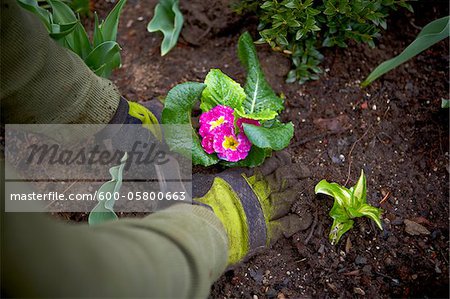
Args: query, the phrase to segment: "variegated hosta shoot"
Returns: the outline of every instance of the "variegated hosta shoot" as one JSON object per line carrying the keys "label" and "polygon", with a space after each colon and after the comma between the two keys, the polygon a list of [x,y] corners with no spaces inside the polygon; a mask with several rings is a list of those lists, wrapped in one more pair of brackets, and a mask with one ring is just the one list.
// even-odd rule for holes
{"label": "variegated hosta shoot", "polygon": [[356,185],[349,189],[336,183],[330,183],[325,180],[320,181],[315,188],[315,193],[319,195],[319,193],[331,196],[335,199],[334,204],[329,214],[334,219],[329,236],[330,241],[334,245],[340,240],[341,236],[353,227],[354,222],[352,219],[359,217],[367,217],[373,220],[382,231],[381,216],[382,210],[372,206],[367,203],[366,194],[366,179],[363,171],[361,171],[361,175]]}

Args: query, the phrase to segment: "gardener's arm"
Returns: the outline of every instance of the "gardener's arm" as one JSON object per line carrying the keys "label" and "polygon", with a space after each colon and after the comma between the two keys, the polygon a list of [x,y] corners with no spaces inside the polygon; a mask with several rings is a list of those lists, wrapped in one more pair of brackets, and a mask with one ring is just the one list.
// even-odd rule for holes
{"label": "gardener's arm", "polygon": [[[2,252],[5,273],[2,293],[22,297],[27,295],[45,297],[85,295],[91,297],[175,297],[206,297],[212,283],[224,269],[227,261],[227,239],[224,229],[214,214],[205,208],[187,206],[177,207],[141,220],[120,221],[93,229],[85,226],[70,226],[52,221],[39,214],[22,214],[16,213],[2,214]],[[93,74],[79,57],[68,50],[60,47],[51,39],[43,26],[37,18],[19,7],[14,0],[1,0],[0,12],[1,62],[0,95],[3,123],[108,123],[116,112],[120,96],[112,83]]]}
{"label": "gardener's arm", "polygon": [[115,86],[109,81],[95,75],[76,54],[67,49],[61,47],[50,38],[42,22],[35,16],[19,7],[15,0],[2,0],[0,9],[1,19],[0,29],[1,43],[1,73],[0,88],[1,109],[9,113],[3,113],[4,123],[39,124],[61,123],[70,124],[76,123],[95,124],[108,123],[116,111],[120,99],[120,95]]}
{"label": "gardener's arm", "polygon": [[[185,204],[173,207],[142,219],[121,220],[99,225],[94,228],[83,225],[66,224],[52,220],[39,213],[2,213],[2,270],[2,293],[8,297],[29,297],[52,298],[58,297],[125,298],[206,298],[212,284],[224,270],[227,264],[227,236],[222,225],[216,216],[207,208]],[[27,192],[30,188],[24,184],[22,192]]]}

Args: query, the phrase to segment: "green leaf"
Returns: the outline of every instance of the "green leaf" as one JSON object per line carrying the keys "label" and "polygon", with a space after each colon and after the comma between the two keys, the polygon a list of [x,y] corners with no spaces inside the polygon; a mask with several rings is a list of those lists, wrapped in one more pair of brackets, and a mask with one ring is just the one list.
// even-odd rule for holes
{"label": "green leaf", "polygon": [[[199,101],[203,91],[207,87],[203,84],[194,82],[187,82],[176,86],[170,90],[165,100],[165,106],[162,115],[162,124],[189,124],[192,128],[191,117],[191,112],[195,104]],[[172,151],[176,152],[188,157],[192,157],[193,164],[198,165],[209,166],[219,162],[218,156],[207,154],[203,149],[199,137],[193,127],[192,130],[192,139],[186,140],[185,134],[181,134],[174,126],[168,126],[165,132],[166,141]],[[186,144],[192,144],[192,148],[187,147]]]}
{"label": "green leaf", "polygon": [[203,91],[202,95],[202,99],[200,108],[204,111],[208,111],[212,108],[217,105],[224,105],[234,108],[232,109],[242,110],[242,104],[246,97],[244,90],[239,84],[229,77],[223,73],[218,69],[211,69],[207,75],[205,79],[206,88]]}
{"label": "green leaf", "polygon": [[52,24],[51,27],[51,31],[49,34],[52,38],[58,40],[63,38],[74,31],[74,30],[79,23],[78,21],[68,24],[60,24],[62,25],[56,24]]}
{"label": "green leaf", "polygon": [[163,40],[161,44],[161,56],[163,56],[169,52],[176,44],[183,25],[183,16],[179,9],[179,0],[160,0],[158,4],[156,5],[154,15],[152,19],[147,26],[147,31],[152,32],[161,31],[164,36]]}
{"label": "green leaf", "polygon": [[119,1],[111,11],[108,15],[105,20],[101,25],[101,32],[104,39],[104,41],[116,41],[118,26],[120,15],[123,8],[126,2],[126,0],[119,0]]}
{"label": "green leaf", "polygon": [[278,113],[274,111],[269,109],[266,109],[264,110],[248,114],[243,111],[237,110],[236,112],[239,117],[257,120],[271,120],[275,118],[278,114]]}
{"label": "green leaf", "polygon": [[93,42],[93,46],[96,47],[105,41],[104,37],[103,36],[102,31],[100,27],[98,16],[96,12],[94,12],[94,25]]}
{"label": "green leaf", "polygon": [[352,189],[353,189],[352,196],[352,206],[357,206],[361,204],[366,203],[366,179],[363,170],[361,170],[361,174],[359,179],[356,184]]}
{"label": "green leaf", "polygon": [[52,17],[50,13],[50,12],[45,9],[41,8],[36,0],[17,0],[19,5],[23,8],[33,13],[39,17],[46,27],[49,32],[51,29]]}
{"label": "green leaf", "polygon": [[363,204],[358,210],[358,212],[362,214],[362,215],[371,219],[375,222],[380,229],[380,230],[384,230],[383,229],[381,222],[381,213],[382,213],[381,209],[371,206],[367,204]]}
{"label": "green leaf", "polygon": [[70,49],[78,55],[84,60],[85,60],[87,56],[88,56],[92,49],[88,36],[84,28],[81,24],[82,23],[78,23],[78,24],[72,33],[66,37],[66,39],[69,49]]}
{"label": "green leaf", "polygon": [[334,220],[330,231],[329,238],[332,245],[333,245],[337,244],[344,233],[345,233],[353,227],[354,222],[353,220],[349,220],[345,222],[340,222],[336,220]]}
{"label": "green leaf", "polygon": [[315,194],[319,194],[319,193],[331,196],[338,202],[340,206],[349,206],[351,202],[351,191],[348,189],[339,185],[336,183],[330,183],[325,180],[322,180],[316,185],[315,190]]}
{"label": "green leaf", "polygon": [[268,111],[272,111],[272,115],[276,114],[284,108],[282,99],[277,96],[265,79],[264,74],[261,68],[253,41],[249,33],[245,32],[240,37],[238,43],[238,55],[241,62],[248,72],[247,77],[247,81],[244,89],[247,96],[243,104],[245,114],[252,115],[261,111],[265,111],[263,115],[267,115]]}
{"label": "green leaf", "polygon": [[401,53],[397,56],[380,64],[375,70],[373,70],[361,85],[364,87],[368,85],[381,76],[430,47],[445,38],[450,36],[449,28],[450,22],[449,24],[450,17],[448,16],[433,21],[426,25],[421,31],[415,40]]}
{"label": "green leaf", "polygon": [[281,150],[288,146],[290,141],[293,137],[294,129],[293,124],[290,122],[286,124],[278,123],[274,124],[272,127],[268,128],[261,126],[257,126],[249,124],[244,123],[243,126],[245,134],[254,146],[255,145],[261,148],[266,148],[276,150]]}
{"label": "green leaf", "polygon": [[[121,160],[121,164],[117,166],[112,167],[109,171],[111,175],[112,179],[101,186],[97,192],[96,198],[99,202],[93,209],[89,215],[88,221],[89,225],[94,225],[102,223],[107,221],[114,220],[118,218],[113,209],[115,201],[113,196],[120,190],[122,182],[122,177],[123,171],[127,157],[127,153],[125,153]],[[112,198],[109,200],[106,198]]]}
{"label": "green leaf", "polygon": [[352,218],[349,215],[343,205],[342,207],[336,199],[333,204],[333,206],[329,213],[329,216],[336,220],[340,222],[345,222]]}
{"label": "green leaf", "polygon": [[48,2],[51,6],[53,13],[53,19],[54,23],[59,24],[69,24],[77,21],[77,19],[71,8],[67,5],[61,1],[57,0],[47,0]]}
{"label": "green leaf", "polygon": [[117,65],[117,60],[114,60],[114,58],[120,51],[120,47],[116,42],[112,41],[108,41],[103,43],[99,45],[91,51],[85,60],[86,65],[92,69],[97,75],[101,75],[104,71],[106,66],[104,65],[113,64],[111,67],[117,67],[121,64]]}
{"label": "green leaf", "polygon": [[450,106],[450,100],[446,99],[441,99],[441,108],[449,108]]}
{"label": "green leaf", "polygon": [[265,158],[271,155],[272,151],[269,149],[263,149],[253,145],[247,157],[243,160],[236,162],[229,162],[221,160],[221,164],[227,167],[249,167],[251,168],[259,166],[264,162]]}

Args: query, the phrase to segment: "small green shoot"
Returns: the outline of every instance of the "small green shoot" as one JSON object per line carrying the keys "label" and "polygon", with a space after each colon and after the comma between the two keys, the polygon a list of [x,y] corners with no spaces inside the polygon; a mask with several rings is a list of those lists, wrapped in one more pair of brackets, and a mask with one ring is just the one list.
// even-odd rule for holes
{"label": "small green shoot", "polygon": [[380,64],[375,70],[373,70],[361,85],[365,87],[381,76],[422,52],[438,42],[450,36],[449,25],[450,27],[450,17],[448,16],[433,21],[426,25],[420,32],[414,41],[397,56]]}
{"label": "small green shoot", "polygon": [[325,180],[320,181],[315,188],[315,193],[328,195],[333,197],[335,201],[329,215],[334,219],[329,236],[330,241],[333,245],[338,243],[342,235],[353,227],[354,222],[352,219],[359,217],[367,217],[373,220],[382,231],[381,216],[382,210],[378,208],[368,205],[366,197],[366,179],[363,171],[361,171],[361,175],[356,185],[348,189],[336,183],[330,183]]}
{"label": "small green shoot", "polygon": [[125,153],[121,160],[121,164],[117,166],[112,167],[109,171],[111,175],[112,179],[102,185],[96,193],[96,198],[98,201],[98,203],[93,209],[89,215],[88,221],[89,225],[96,225],[105,222],[118,219],[118,216],[114,213],[115,196],[119,191],[121,187],[122,183],[122,177],[123,171],[127,158],[127,153]]}
{"label": "small green shoot", "polygon": [[158,4],[156,5],[153,18],[148,24],[147,29],[150,32],[162,31],[164,37],[161,46],[161,56],[166,55],[176,44],[184,22],[182,13],[180,12],[179,5],[179,0],[160,0]]}

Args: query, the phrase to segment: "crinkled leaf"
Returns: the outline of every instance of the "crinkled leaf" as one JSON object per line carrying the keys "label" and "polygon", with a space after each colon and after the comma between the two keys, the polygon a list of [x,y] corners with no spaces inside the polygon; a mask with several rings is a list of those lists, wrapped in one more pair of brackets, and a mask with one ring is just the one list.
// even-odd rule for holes
{"label": "crinkled leaf", "polygon": [[[90,225],[94,225],[102,223],[107,221],[114,220],[118,218],[113,209],[115,202],[114,198],[114,194],[120,190],[122,182],[122,177],[123,171],[127,157],[127,153],[125,153],[121,160],[121,164],[117,166],[112,167],[109,171],[111,175],[112,179],[101,186],[97,192],[97,196],[96,197],[99,202],[94,208],[89,215],[88,221]],[[109,198],[108,194],[109,192],[111,200],[105,199]]]}
{"label": "crinkled leaf", "polygon": [[330,231],[329,238],[330,241],[332,245],[337,244],[344,233],[345,233],[353,227],[354,221],[349,219],[348,221],[344,222],[340,222],[336,220],[333,221],[332,227]]}
{"label": "crinkled leaf", "polygon": [[450,100],[446,99],[441,99],[441,108],[449,108],[450,106]]}
{"label": "crinkled leaf", "polygon": [[202,99],[200,107],[204,112],[208,111],[212,108],[217,105],[225,105],[231,107],[240,111],[242,104],[246,97],[244,90],[239,84],[232,79],[226,75],[219,69],[211,69],[207,75],[204,82],[206,84],[206,88],[203,91],[202,95]]}
{"label": "crinkled leaf", "polygon": [[253,114],[261,111],[265,111],[269,110],[276,114],[284,108],[282,99],[277,96],[265,79],[264,74],[261,68],[253,41],[249,33],[246,32],[240,36],[238,44],[238,55],[241,62],[247,70],[247,81],[244,89],[247,96],[243,104],[245,114]]}
{"label": "crinkled leaf", "polygon": [[[194,106],[200,99],[202,92],[206,87],[204,84],[193,82],[187,82],[176,86],[170,90],[165,100],[165,106],[162,115],[162,124],[189,124],[192,128],[191,117],[191,112]],[[170,126],[165,132],[166,141],[170,148],[172,150],[188,157],[192,157],[193,164],[198,165],[209,166],[219,162],[218,156],[207,154],[203,149],[199,137],[193,127],[192,130],[192,140],[186,140],[186,136],[176,130],[169,130],[174,126]],[[192,148],[186,147],[186,144],[192,144]]]}
{"label": "crinkled leaf", "polygon": [[319,193],[331,196],[342,206],[349,206],[351,201],[351,191],[348,189],[339,185],[336,183],[330,183],[325,180],[322,180],[316,185],[315,190],[315,194]]}
{"label": "crinkled leaf", "polygon": [[261,126],[257,126],[249,124],[243,123],[244,132],[253,145],[255,145],[261,148],[267,148],[275,150],[281,150],[288,146],[290,141],[293,137],[294,129],[292,122],[290,122],[285,124],[281,123],[275,123],[272,127],[268,128]]}
{"label": "crinkled leaf", "polygon": [[381,76],[425,50],[445,38],[450,36],[450,32],[449,28],[450,24],[450,17],[447,16],[442,18],[432,21],[423,28],[415,40],[401,53],[397,56],[380,64],[376,69],[372,71],[362,84],[363,87],[368,85]]}
{"label": "crinkled leaf", "polygon": [[183,16],[179,9],[179,0],[160,0],[158,4],[156,5],[153,18],[147,25],[147,30],[150,32],[162,31],[164,37],[161,46],[161,56],[163,56],[169,52],[176,44],[183,25]]}
{"label": "crinkled leaf", "polygon": [[271,120],[275,118],[278,114],[278,113],[272,110],[266,109],[261,111],[249,114],[247,114],[243,111],[239,110],[236,110],[236,112],[239,117],[257,120]]}
{"label": "crinkled leaf", "polygon": [[119,1],[111,11],[108,15],[105,20],[101,25],[101,30],[104,41],[116,41],[118,26],[120,15],[123,8],[126,2],[126,0],[119,0]]}

